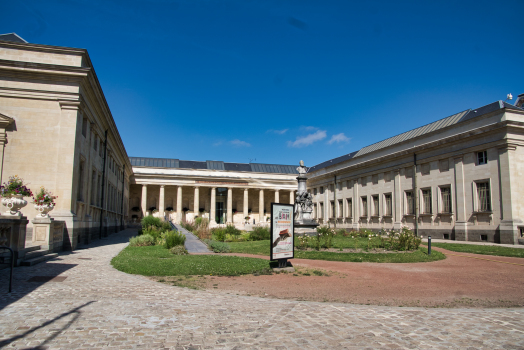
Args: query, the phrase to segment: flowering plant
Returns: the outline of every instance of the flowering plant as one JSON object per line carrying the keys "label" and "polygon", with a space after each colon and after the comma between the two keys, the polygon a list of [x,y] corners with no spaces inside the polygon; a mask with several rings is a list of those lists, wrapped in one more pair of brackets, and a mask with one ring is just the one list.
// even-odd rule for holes
{"label": "flowering plant", "polygon": [[50,192],[43,186],[41,186],[39,191],[33,199],[34,204],[41,205],[47,204],[48,205],[55,206],[55,204],[54,199],[58,197],[57,196],[53,196],[51,192]]}
{"label": "flowering plant", "polygon": [[33,195],[30,189],[25,186],[22,178],[17,175],[9,177],[9,181],[2,186],[0,186],[0,193],[2,197],[7,197],[11,195],[19,194],[25,196],[31,196]]}

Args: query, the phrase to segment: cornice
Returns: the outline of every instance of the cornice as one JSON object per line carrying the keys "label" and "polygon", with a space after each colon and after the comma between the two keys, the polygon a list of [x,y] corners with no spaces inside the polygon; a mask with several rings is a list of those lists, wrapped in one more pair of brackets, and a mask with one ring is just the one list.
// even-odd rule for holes
{"label": "cornice", "polygon": [[10,70],[20,72],[24,72],[46,74],[70,75],[77,76],[85,76],[92,71],[92,67],[86,67],[68,66],[51,64],[30,62],[8,60],[0,59],[0,69],[6,70]]}
{"label": "cornice", "polygon": [[24,50],[41,52],[66,54],[81,55],[87,54],[87,49],[56,46],[47,45],[30,43],[20,43],[4,41],[0,41],[0,47],[4,47],[6,48]]}

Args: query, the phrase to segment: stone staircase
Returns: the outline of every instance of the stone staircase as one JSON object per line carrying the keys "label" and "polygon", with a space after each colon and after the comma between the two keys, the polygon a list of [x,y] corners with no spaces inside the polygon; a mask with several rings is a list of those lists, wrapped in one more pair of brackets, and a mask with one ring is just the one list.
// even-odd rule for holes
{"label": "stone staircase", "polygon": [[25,254],[23,258],[24,259],[20,262],[20,266],[32,266],[39,263],[52,259],[58,256],[58,254],[51,251],[47,249],[42,249],[40,245],[36,245],[24,248]]}

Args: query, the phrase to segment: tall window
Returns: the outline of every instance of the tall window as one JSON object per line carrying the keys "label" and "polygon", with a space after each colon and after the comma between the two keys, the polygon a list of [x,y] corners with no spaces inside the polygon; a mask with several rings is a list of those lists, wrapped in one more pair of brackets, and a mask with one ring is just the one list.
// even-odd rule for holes
{"label": "tall window", "polygon": [[319,218],[323,218],[324,216],[324,204],[322,201],[320,204]]}
{"label": "tall window", "polygon": [[431,189],[424,189],[423,191],[422,189],[423,205],[423,213],[426,214],[431,214],[432,210],[431,195]]}
{"label": "tall window", "polygon": [[391,216],[392,214],[392,195],[390,194],[386,194],[384,195],[385,205],[385,215],[387,216]]}
{"label": "tall window", "polygon": [[97,202],[99,207],[102,207],[101,195],[102,187],[101,179],[101,175],[98,175],[98,191]]}
{"label": "tall window", "polygon": [[491,207],[490,190],[489,182],[484,182],[480,183],[477,183],[478,205],[478,211],[491,211]]}
{"label": "tall window", "polygon": [[83,118],[82,125],[82,135],[85,137],[87,137],[87,118]]}
{"label": "tall window", "polygon": [[324,193],[324,188],[322,187],[321,186],[319,190],[321,195],[322,194]]}
{"label": "tall window", "polygon": [[406,214],[411,215],[415,214],[414,213],[414,203],[413,192],[411,191],[407,191],[405,192],[406,196]]}
{"label": "tall window", "polygon": [[441,212],[444,213],[451,213],[452,211],[451,189],[450,187],[449,187],[444,187],[440,189],[441,193],[442,208]]}
{"label": "tall window", "polygon": [[482,152],[477,152],[477,165],[487,164],[487,151],[480,151]]}
{"label": "tall window", "polygon": [[373,207],[373,214],[374,216],[378,216],[380,215],[379,210],[379,197],[378,195],[374,195],[373,197],[372,195]]}
{"label": "tall window", "polygon": [[352,216],[352,200],[353,199],[349,198],[347,200],[347,217],[351,218]]}
{"label": "tall window", "polygon": [[338,213],[337,217],[342,217],[343,215],[343,202],[342,200],[338,200],[337,211],[337,215]]}
{"label": "tall window", "polygon": [[317,209],[318,211],[317,205],[315,202],[313,205],[313,210],[314,208],[312,215],[314,216],[311,218],[317,218],[318,216]]}
{"label": "tall window", "polygon": [[83,201],[84,181],[84,162],[82,159],[80,162],[79,172],[78,189],[77,196],[77,200],[82,201]]}
{"label": "tall window", "polygon": [[361,197],[362,209],[362,214],[361,216],[367,217],[368,215],[367,201],[367,197]]}
{"label": "tall window", "polygon": [[97,151],[98,147],[99,140],[98,135],[95,135],[94,141],[93,144],[94,150]]}
{"label": "tall window", "polygon": [[330,217],[333,218],[335,217],[335,205],[334,201],[331,201],[330,204],[330,210],[331,212],[330,215],[331,213]]}
{"label": "tall window", "polygon": [[314,188],[313,190],[313,194],[316,195],[317,195],[317,188]]}
{"label": "tall window", "polygon": [[93,170],[92,175],[91,195],[91,205],[96,205],[96,171]]}

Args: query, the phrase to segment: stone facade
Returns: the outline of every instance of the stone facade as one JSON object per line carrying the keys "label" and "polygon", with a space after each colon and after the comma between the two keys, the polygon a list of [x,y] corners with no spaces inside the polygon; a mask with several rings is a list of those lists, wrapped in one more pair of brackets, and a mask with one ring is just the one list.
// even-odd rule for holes
{"label": "stone facade", "polygon": [[[335,159],[312,168],[309,174],[308,189],[314,198],[316,218],[319,222],[339,227],[355,229],[366,228],[374,230],[387,229],[398,229],[404,225],[414,229],[418,217],[418,231],[420,235],[459,240],[496,242],[516,245],[524,227],[524,188],[522,184],[524,153],[524,110],[498,101],[476,110],[467,111],[373,145],[349,155],[343,159]],[[439,123],[450,123],[440,128]]]}
{"label": "stone facade", "polygon": [[[125,220],[123,213],[127,212],[127,202],[131,169],[129,160],[92,65],[86,50],[24,43],[0,41],[0,143],[3,149],[3,164],[0,181],[4,182],[12,175],[20,175],[35,193],[43,185],[57,197],[56,206],[50,215],[54,218],[65,222],[64,249],[74,249],[79,242],[87,242],[100,235],[100,221],[104,234],[120,230]],[[32,233],[32,220],[37,213],[31,203],[21,211],[29,220],[27,231],[29,238]],[[104,145],[106,129],[107,133],[107,154]],[[101,218],[102,206],[106,210]],[[102,193],[105,201],[102,205]]]}

